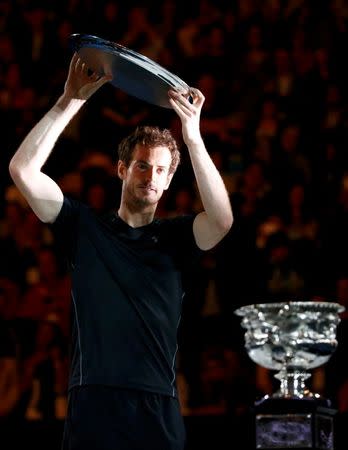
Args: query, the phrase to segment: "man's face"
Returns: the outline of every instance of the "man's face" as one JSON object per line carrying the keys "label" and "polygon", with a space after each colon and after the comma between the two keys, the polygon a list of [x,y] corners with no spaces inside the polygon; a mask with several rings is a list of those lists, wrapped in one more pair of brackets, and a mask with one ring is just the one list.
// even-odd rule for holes
{"label": "man's face", "polygon": [[132,160],[128,168],[125,165],[121,160],[118,164],[118,174],[123,182],[123,200],[132,210],[140,210],[150,206],[156,206],[162,195],[164,190],[168,189],[173,174],[169,174],[169,170],[171,162],[171,154],[168,148],[160,146],[149,149],[141,145],[137,145],[134,151]]}

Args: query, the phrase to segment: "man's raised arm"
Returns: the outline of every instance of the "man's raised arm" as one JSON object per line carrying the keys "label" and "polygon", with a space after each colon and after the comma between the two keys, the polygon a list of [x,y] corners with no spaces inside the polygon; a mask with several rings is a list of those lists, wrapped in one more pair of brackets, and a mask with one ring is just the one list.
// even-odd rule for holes
{"label": "man's raised arm", "polygon": [[71,59],[68,76],[64,88],[64,92],[55,104],[34,127],[25,138],[11,160],[9,167],[10,174],[14,182],[40,220],[44,222],[54,222],[61,208],[63,200],[63,193],[57,184],[41,170],[52,151],[57,140],[65,128],[89,97],[111,78],[107,75],[100,77],[95,73],[90,74],[87,67],[75,53]]}
{"label": "man's raised arm", "polygon": [[205,99],[202,93],[197,89],[191,88],[190,91],[192,99],[192,103],[188,100],[188,96],[172,90],[168,91],[171,105],[181,119],[183,139],[188,149],[197,184],[204,209],[204,211],[198,214],[193,225],[193,231],[197,245],[203,250],[208,250],[215,246],[229,231],[233,222],[233,215],[228,193],[220,174],[207,151],[200,132],[200,116],[202,107]]}

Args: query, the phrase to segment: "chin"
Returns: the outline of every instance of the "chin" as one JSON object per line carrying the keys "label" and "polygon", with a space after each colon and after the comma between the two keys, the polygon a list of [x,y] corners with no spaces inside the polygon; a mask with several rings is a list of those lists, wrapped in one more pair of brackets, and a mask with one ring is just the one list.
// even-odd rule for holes
{"label": "chin", "polygon": [[152,199],[147,197],[145,198],[139,198],[135,201],[134,205],[138,208],[141,209],[149,207],[156,207],[158,203],[158,199],[156,198]]}
{"label": "chin", "polygon": [[153,204],[158,202],[160,198],[157,193],[153,192],[149,194],[141,197],[141,199],[144,203]]}

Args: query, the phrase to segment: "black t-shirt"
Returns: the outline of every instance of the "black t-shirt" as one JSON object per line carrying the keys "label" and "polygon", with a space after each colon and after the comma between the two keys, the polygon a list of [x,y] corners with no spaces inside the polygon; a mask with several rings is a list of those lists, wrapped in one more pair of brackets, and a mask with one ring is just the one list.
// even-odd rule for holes
{"label": "black t-shirt", "polygon": [[175,384],[175,361],[177,349],[177,335],[184,293],[182,283],[182,272],[188,270],[202,253],[195,243],[192,228],[194,216],[185,216],[169,219],[155,219],[151,224],[133,229],[113,212],[99,218],[88,206],[65,196],[62,208],[53,226],[60,232],[68,246],[72,280],[72,355],[69,387],[85,384],[100,384],[144,390],[173,396],[177,395]]}

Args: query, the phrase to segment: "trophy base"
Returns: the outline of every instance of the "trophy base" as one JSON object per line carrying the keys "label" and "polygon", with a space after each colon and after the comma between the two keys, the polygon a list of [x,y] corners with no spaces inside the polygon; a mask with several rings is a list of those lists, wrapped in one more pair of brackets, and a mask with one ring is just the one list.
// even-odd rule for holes
{"label": "trophy base", "polygon": [[278,398],[266,397],[260,402],[256,402],[254,407],[255,429],[255,439],[256,449],[266,450],[271,449],[304,449],[327,450],[335,450],[334,433],[334,418],[337,412],[335,409],[330,408],[330,402],[324,399]]}

